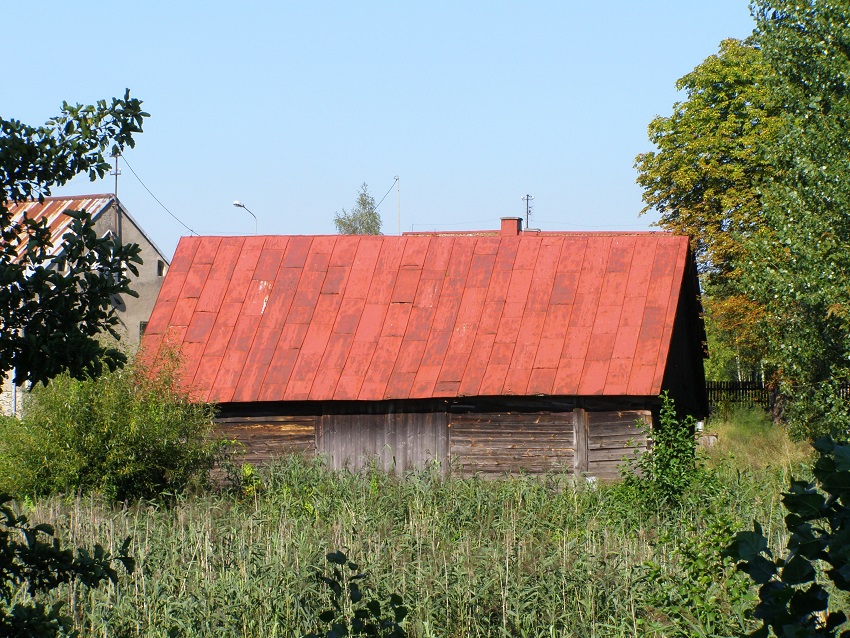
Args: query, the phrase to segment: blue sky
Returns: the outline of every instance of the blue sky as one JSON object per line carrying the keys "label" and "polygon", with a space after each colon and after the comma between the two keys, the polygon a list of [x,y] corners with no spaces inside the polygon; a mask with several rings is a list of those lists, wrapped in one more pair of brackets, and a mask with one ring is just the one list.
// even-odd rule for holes
{"label": "blue sky", "polygon": [[[531,226],[551,230],[603,230],[646,229],[657,217],[637,215],[643,206],[633,167],[634,155],[650,149],[645,127],[656,114],[668,115],[676,98],[675,81],[714,52],[724,37],[746,38],[753,26],[745,0],[663,0],[592,2],[271,2],[0,2],[4,23],[17,25],[15,41],[6,40],[6,87],[0,95],[0,115],[38,125],[57,112],[63,100],[86,103],[123,94],[127,86],[152,115],[126,159],[155,197],[198,234],[252,234],[254,219],[231,203],[239,198],[258,216],[260,234],[333,234],[333,212],[350,208],[363,181],[378,200],[400,176],[401,230],[496,228],[500,217],[524,214],[523,194],[535,196]],[[149,195],[123,164],[118,196],[168,256],[186,230]],[[113,178],[93,184],[80,177],[54,195],[113,191]],[[380,205],[386,235],[398,232],[396,190]]]}

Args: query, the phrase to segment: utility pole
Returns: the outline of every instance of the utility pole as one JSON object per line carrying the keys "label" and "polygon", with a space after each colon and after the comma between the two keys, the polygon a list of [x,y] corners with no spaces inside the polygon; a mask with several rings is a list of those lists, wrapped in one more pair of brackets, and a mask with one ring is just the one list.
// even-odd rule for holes
{"label": "utility pole", "polygon": [[526,202],[526,228],[529,228],[530,224],[530,213],[532,209],[531,202],[534,198],[531,194],[527,194],[520,199]]}

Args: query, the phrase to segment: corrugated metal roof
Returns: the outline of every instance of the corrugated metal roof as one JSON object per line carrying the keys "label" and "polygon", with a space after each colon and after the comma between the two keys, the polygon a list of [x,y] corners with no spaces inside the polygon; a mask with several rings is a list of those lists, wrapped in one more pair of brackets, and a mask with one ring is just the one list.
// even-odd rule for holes
{"label": "corrugated metal roof", "polygon": [[[45,219],[50,230],[52,249],[48,252],[53,256],[58,255],[62,250],[62,238],[69,229],[72,219],[65,212],[71,210],[85,210],[93,219],[97,219],[111,204],[115,200],[114,195],[106,194],[63,197],[45,197],[43,203],[36,201],[21,202],[7,205],[13,225],[22,222],[25,217],[39,221]],[[19,258],[26,253],[26,243],[19,245],[18,254]]]}
{"label": "corrugated metal roof", "polygon": [[660,391],[688,254],[688,238],[661,233],[565,233],[527,232],[512,236],[496,233],[459,235],[188,237],[181,239],[144,336],[149,353],[155,353],[164,340],[181,347],[185,362],[184,384],[202,400],[228,402],[295,400],[373,400],[494,395],[657,395]]}

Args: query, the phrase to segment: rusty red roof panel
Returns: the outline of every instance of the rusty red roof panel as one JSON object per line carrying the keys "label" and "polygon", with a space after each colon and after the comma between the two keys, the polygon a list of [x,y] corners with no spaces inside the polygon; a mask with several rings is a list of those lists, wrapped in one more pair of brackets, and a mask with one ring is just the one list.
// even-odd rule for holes
{"label": "rusty red roof panel", "polygon": [[655,395],[659,393],[686,268],[691,257],[686,238],[662,233],[561,233],[529,232],[515,236],[467,233],[391,236],[194,237],[181,239],[144,338],[150,348],[175,339],[186,357],[185,383],[205,399],[231,402],[290,400],[378,400],[484,395]]}
{"label": "rusty red roof panel", "polygon": [[[73,220],[66,212],[84,210],[95,220],[115,203],[115,196],[107,194],[63,197],[46,197],[42,203],[35,201],[25,201],[15,204],[6,205],[14,227],[25,219],[33,220],[38,222],[45,221],[50,233],[52,247],[47,253],[54,256],[62,252],[62,237],[69,230]],[[19,259],[26,253],[26,241],[17,246]]]}

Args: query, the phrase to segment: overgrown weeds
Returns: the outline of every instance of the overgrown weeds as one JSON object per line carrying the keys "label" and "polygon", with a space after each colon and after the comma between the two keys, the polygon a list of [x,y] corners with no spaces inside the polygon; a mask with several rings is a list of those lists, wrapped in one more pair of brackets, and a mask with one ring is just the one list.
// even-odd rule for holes
{"label": "overgrown weeds", "polygon": [[69,587],[60,596],[94,634],[164,636],[301,636],[313,630],[324,586],[313,577],[331,548],[355,557],[367,574],[375,598],[384,601],[397,592],[411,610],[402,624],[408,636],[571,636],[580,637],[734,635],[748,626],[741,612],[744,594],[719,556],[721,538],[757,519],[775,542],[782,542],[781,508],[777,500],[782,477],[771,471],[738,471],[725,464],[715,471],[715,480],[691,484],[676,504],[648,506],[617,485],[566,487],[567,476],[518,477],[489,480],[444,477],[434,471],[395,476],[370,468],[359,473],[329,470],[321,461],[291,456],[259,472],[263,485],[248,496],[228,493],[179,497],[168,507],[145,502],[121,508],[95,497],[37,502],[32,517],[54,522],[69,542],[111,544],[131,535],[138,570],[118,586],[81,597]]}

